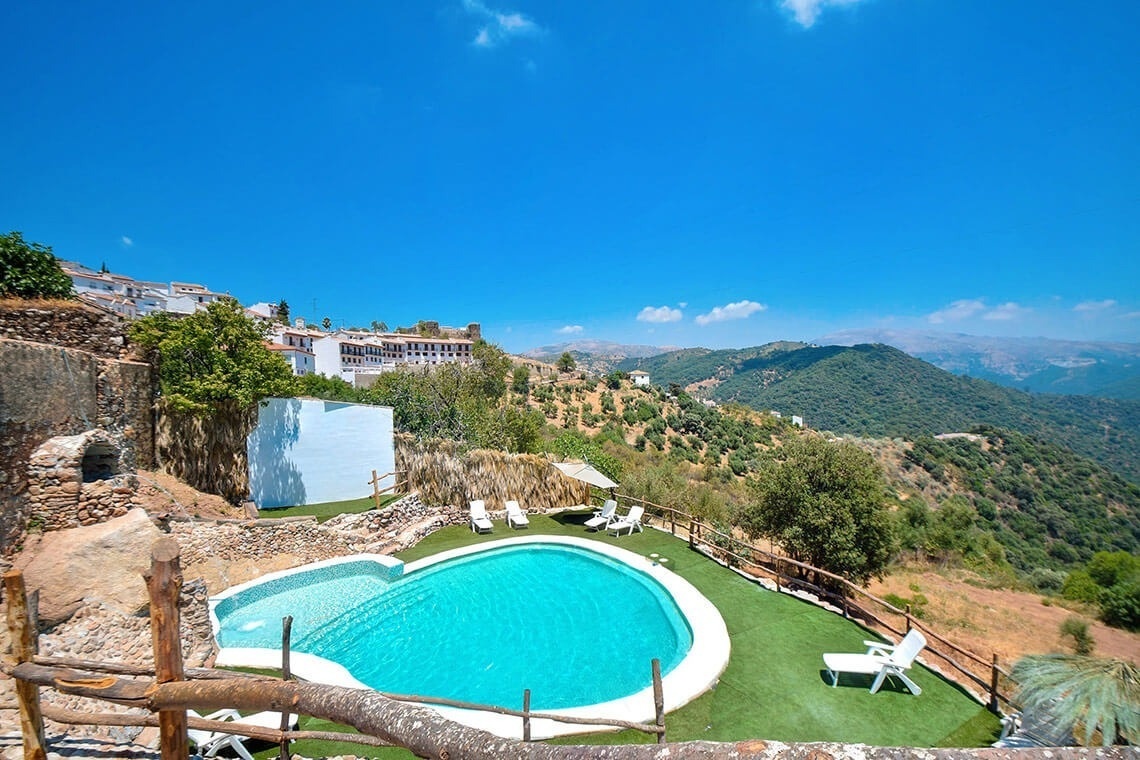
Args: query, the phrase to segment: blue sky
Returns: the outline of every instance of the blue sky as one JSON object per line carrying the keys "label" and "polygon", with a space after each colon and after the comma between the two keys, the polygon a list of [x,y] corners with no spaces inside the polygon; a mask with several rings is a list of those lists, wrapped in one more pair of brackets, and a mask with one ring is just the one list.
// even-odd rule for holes
{"label": "blue sky", "polygon": [[487,337],[511,351],[581,337],[663,345],[745,346],[866,327],[1140,342],[1140,3],[1043,0],[722,0],[706,3],[484,1],[218,3],[0,3],[6,53],[0,67],[0,228],[52,246],[58,256],[145,279],[198,281],[249,303],[286,298],[296,314],[341,324],[480,321]]}

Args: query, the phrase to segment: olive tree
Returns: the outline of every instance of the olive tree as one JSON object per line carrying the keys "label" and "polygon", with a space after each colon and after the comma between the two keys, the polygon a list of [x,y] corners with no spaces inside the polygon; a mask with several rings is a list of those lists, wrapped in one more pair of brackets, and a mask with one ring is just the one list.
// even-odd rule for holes
{"label": "olive tree", "polygon": [[778,543],[792,558],[859,582],[879,573],[885,568],[893,553],[893,535],[884,502],[884,478],[870,455],[852,444],[835,444],[816,437],[805,437],[790,440],[777,449],[748,483],[754,502],[741,511],[740,526],[753,537],[762,536]]}

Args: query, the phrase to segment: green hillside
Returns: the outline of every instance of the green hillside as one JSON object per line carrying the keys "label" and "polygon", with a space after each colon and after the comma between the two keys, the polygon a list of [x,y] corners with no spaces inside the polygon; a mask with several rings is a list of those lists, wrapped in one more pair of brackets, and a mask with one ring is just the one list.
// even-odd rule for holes
{"label": "green hillside", "polygon": [[[1007,559],[1018,569],[1027,573],[1040,566],[1061,569],[1089,559],[1097,551],[1121,550],[1135,553],[1140,546],[1140,488],[1103,467],[1064,448],[1011,431],[982,427],[974,429],[975,437],[940,440],[922,436],[905,452],[906,461],[956,494],[967,496],[974,511],[969,515],[974,525],[993,535],[1004,548]],[[904,481],[914,477],[903,472]]]}
{"label": "green hillside", "polygon": [[1089,397],[1031,394],[973,378],[956,376],[894,348],[880,344],[845,347],[782,343],[746,349],[714,351],[692,349],[623,363],[622,369],[647,369],[655,384],[677,383],[684,386],[711,379],[716,382],[702,393],[719,402],[735,401],[755,408],[802,416],[811,428],[864,436],[914,438],[990,425],[1032,435],[1089,457],[1136,483],[1140,483],[1140,402]]}

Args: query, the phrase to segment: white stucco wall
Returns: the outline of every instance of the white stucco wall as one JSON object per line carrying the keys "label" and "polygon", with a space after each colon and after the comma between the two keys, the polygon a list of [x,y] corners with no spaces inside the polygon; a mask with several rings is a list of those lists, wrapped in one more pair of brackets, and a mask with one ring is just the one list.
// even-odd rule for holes
{"label": "white stucco wall", "polygon": [[[368,483],[373,469],[380,475],[395,470],[392,408],[386,407],[306,399],[269,399],[259,410],[258,426],[247,439],[251,497],[260,509],[354,499],[369,495],[373,489]],[[393,477],[381,482],[381,487],[392,484]]]}

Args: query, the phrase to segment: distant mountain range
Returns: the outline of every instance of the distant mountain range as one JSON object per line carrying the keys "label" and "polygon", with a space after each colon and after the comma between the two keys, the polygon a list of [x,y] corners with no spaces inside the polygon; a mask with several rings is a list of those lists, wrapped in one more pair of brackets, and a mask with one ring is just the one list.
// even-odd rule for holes
{"label": "distant mountain range", "polygon": [[1140,399],[1140,344],[1058,340],[1042,338],[1003,338],[944,333],[877,329],[856,329],[832,333],[813,340],[814,344],[849,346],[878,343],[892,346],[952,373],[988,380],[1006,386],[1034,392],[1087,395],[1126,399]]}
{"label": "distant mountain range", "polygon": [[686,349],[651,357],[627,359],[618,366],[621,370],[646,369],[655,385],[675,383],[718,402],[738,402],[757,409],[801,415],[811,428],[864,436],[913,438],[941,433],[967,431],[978,424],[1007,428],[1055,443],[1096,460],[1135,483],[1140,483],[1140,401],[1024,392],[972,377],[960,377],[888,345],[822,346],[799,343],[776,343],[738,350]]}
{"label": "distant mountain range", "polygon": [[610,341],[585,339],[538,347],[525,352],[522,356],[553,364],[564,353],[568,352],[573,356],[579,368],[598,375],[603,375],[613,371],[622,361],[632,358],[643,358],[678,350],[676,346],[629,345]]}

